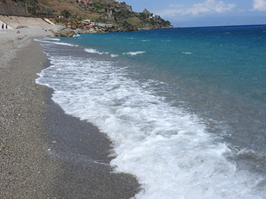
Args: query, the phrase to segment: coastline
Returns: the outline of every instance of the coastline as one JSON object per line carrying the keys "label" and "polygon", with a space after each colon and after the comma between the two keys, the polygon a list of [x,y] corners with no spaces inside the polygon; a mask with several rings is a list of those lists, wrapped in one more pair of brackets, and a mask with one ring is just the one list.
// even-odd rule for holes
{"label": "coastline", "polygon": [[56,175],[53,187],[57,187],[54,191],[53,196],[57,198],[93,198],[97,199],[110,198],[116,199],[119,198],[132,198],[135,194],[139,192],[139,185],[135,178],[129,174],[119,173],[113,173],[109,163],[112,158],[108,156],[111,149],[111,143],[103,133],[99,132],[98,128],[87,122],[66,114],[64,112],[58,104],[51,100],[52,89],[48,88],[46,91],[46,101],[45,105],[46,113],[45,129],[46,141],[49,153],[60,165],[60,169]]}
{"label": "coastline", "polygon": [[14,35],[14,30],[8,30],[12,34],[1,33],[0,51],[1,55],[0,76],[0,143],[1,172],[0,179],[0,198],[79,198],[83,197],[96,198],[129,198],[134,196],[139,190],[139,186],[135,178],[128,174],[121,174],[111,173],[112,169],[109,165],[110,157],[108,157],[110,149],[110,141],[92,125],[86,122],[65,114],[61,108],[51,100],[52,89],[46,87],[35,83],[36,76],[43,68],[48,66],[49,62],[46,55],[42,52],[43,48],[38,41],[33,41],[33,37],[39,37],[51,34],[46,32],[34,35],[31,30],[26,30],[33,34],[29,35],[22,30],[20,35]]}

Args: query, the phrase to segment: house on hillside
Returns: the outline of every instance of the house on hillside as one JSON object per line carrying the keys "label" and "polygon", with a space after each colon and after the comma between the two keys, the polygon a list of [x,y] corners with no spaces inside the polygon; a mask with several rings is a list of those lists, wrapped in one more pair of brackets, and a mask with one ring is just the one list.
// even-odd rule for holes
{"label": "house on hillside", "polygon": [[153,14],[153,17],[157,19],[161,18],[160,17],[160,15]]}
{"label": "house on hillside", "polygon": [[151,19],[159,19],[161,17],[158,15],[154,14],[149,17]]}

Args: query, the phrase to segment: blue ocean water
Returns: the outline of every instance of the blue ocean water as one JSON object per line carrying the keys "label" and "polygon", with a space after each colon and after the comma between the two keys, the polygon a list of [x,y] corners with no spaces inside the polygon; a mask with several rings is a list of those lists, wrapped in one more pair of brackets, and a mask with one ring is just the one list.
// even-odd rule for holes
{"label": "blue ocean water", "polygon": [[45,52],[50,56],[51,66],[41,72],[36,82],[50,87],[55,90],[53,98],[67,113],[92,123],[108,136],[113,144],[113,159],[111,163],[116,172],[126,172],[136,176],[144,190],[135,196],[138,198],[266,198],[266,110],[266,26],[236,26],[234,27],[215,27],[168,29],[121,33],[91,34],[77,36],[73,38],[44,38],[40,40],[45,47]]}

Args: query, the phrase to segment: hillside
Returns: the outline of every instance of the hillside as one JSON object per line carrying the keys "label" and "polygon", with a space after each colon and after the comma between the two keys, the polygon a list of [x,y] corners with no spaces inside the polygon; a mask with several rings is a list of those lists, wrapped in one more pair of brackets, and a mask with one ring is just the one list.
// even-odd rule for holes
{"label": "hillside", "polygon": [[46,17],[51,18],[51,20],[57,23],[67,25],[72,27],[70,28],[78,27],[76,22],[84,20],[91,21],[97,23],[111,24],[115,27],[124,28],[125,31],[135,30],[143,28],[167,28],[172,27],[169,21],[166,21],[159,16],[152,13],[145,9],[143,12],[139,13],[133,11],[131,6],[126,4],[125,2],[120,3],[120,2],[113,0],[37,0],[0,0],[5,3],[12,4],[12,3],[24,5],[28,6],[28,14],[33,16]]}
{"label": "hillside", "polygon": [[170,22],[162,19],[158,16],[154,15],[146,10],[147,12],[143,13],[139,13],[133,12],[132,7],[124,2],[121,3],[114,0],[39,0],[38,2],[45,7],[52,9],[54,14],[58,15],[62,15],[62,11],[67,10],[71,15],[68,17],[73,20],[82,19],[89,19],[92,21],[121,26],[130,25],[140,28],[161,28],[170,26]]}

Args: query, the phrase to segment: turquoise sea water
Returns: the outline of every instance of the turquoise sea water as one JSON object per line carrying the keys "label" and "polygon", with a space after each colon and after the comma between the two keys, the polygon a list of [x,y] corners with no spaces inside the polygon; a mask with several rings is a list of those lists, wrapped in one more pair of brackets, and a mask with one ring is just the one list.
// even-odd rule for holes
{"label": "turquoise sea water", "polygon": [[236,27],[220,27],[165,29],[124,33],[88,34],[70,38],[51,39],[47,38],[42,39],[45,51],[51,58],[52,66],[42,71],[37,82],[52,87],[55,91],[53,98],[67,113],[93,123],[112,140],[116,158],[111,162],[118,172],[125,172],[135,174],[145,191],[138,194],[136,198],[265,198],[266,182],[266,133],[266,26],[238,26]]}
{"label": "turquoise sea water", "polygon": [[[70,40],[84,47],[88,46],[99,50],[105,52],[116,54],[146,65],[160,70],[165,73],[169,73],[175,76],[181,77],[184,79],[191,79],[196,82],[201,82],[205,84],[213,84],[212,86],[222,90],[229,90],[265,102],[266,98],[265,94],[266,84],[265,76],[266,72],[265,65],[265,54],[266,30],[265,26],[248,26],[244,27],[197,28],[183,29],[167,29],[129,33],[114,33],[98,35],[84,35],[81,37],[76,37]],[[145,54],[138,56],[127,56],[122,53],[129,52],[145,51]]]}

